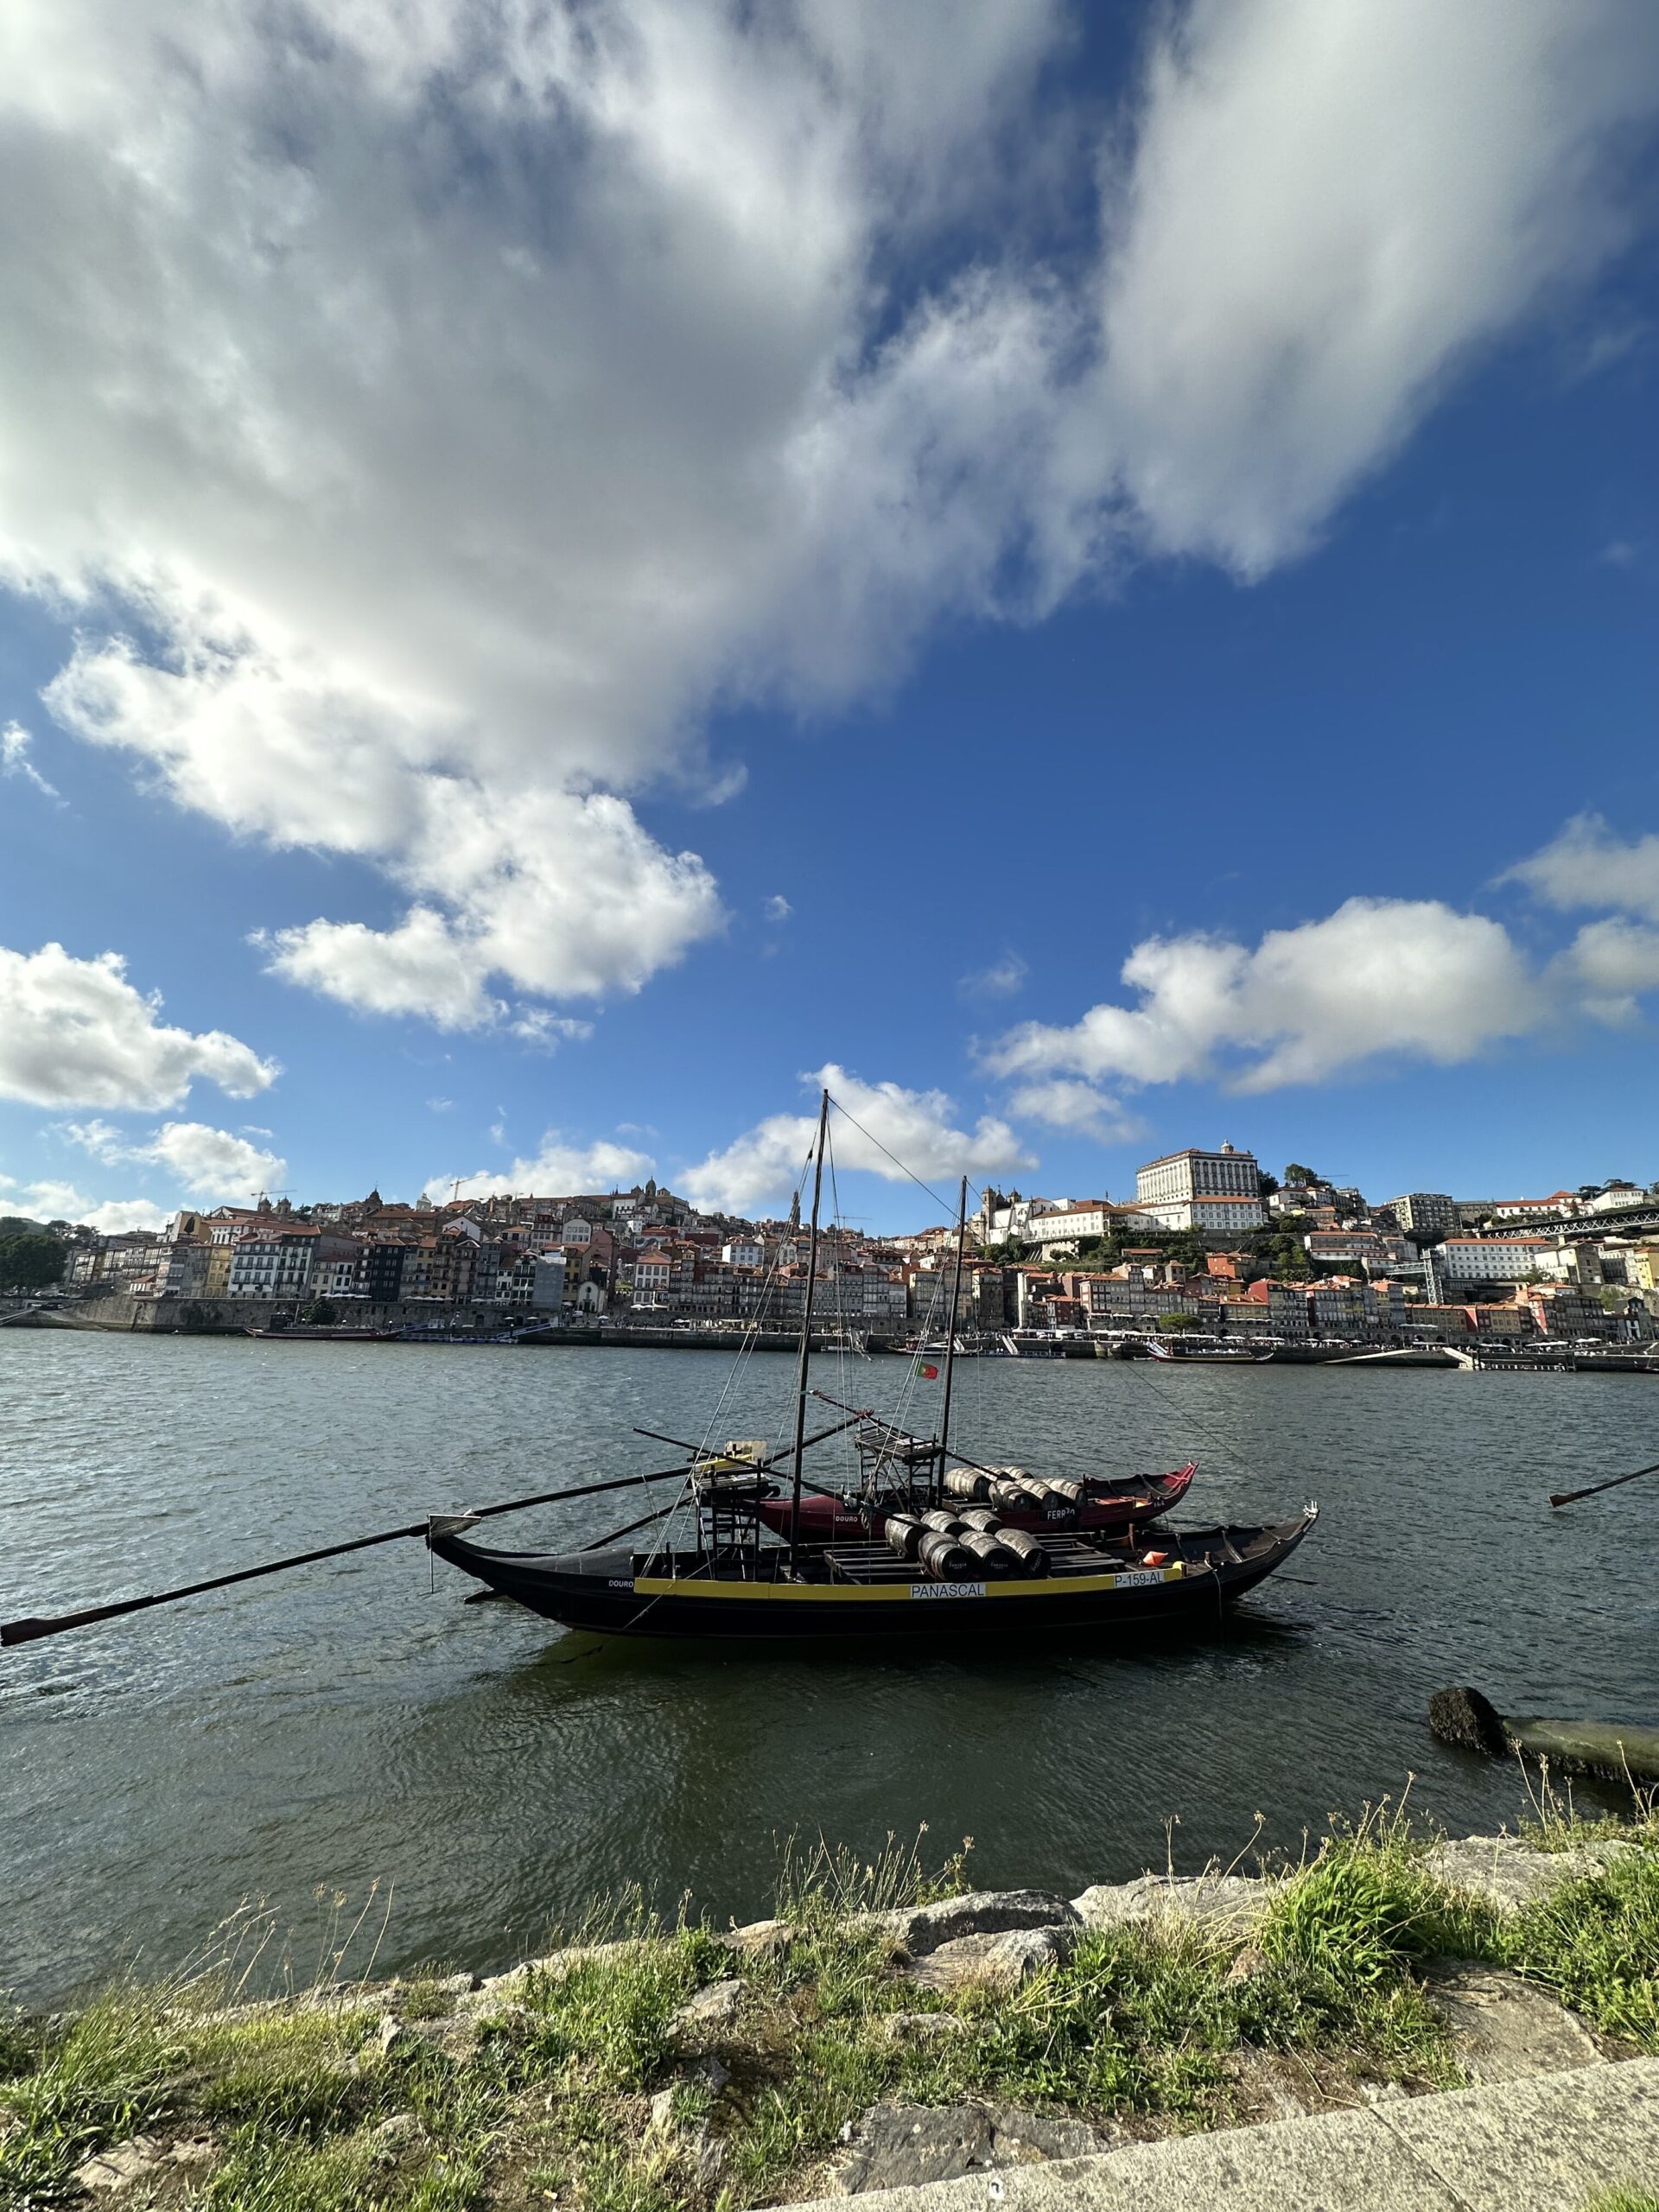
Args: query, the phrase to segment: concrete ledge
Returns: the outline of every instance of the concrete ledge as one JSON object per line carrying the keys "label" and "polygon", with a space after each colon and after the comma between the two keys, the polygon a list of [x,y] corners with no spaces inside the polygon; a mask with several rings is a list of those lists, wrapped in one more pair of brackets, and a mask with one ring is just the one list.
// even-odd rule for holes
{"label": "concrete ledge", "polygon": [[791,2208],[797,2212],[1574,2212],[1592,2192],[1623,2183],[1659,2187],[1659,2058],[1642,2058],[1492,2087],[1459,2091],[1262,2126],[1140,2145],[1105,2154],[987,2171],[927,2186],[823,2198]]}

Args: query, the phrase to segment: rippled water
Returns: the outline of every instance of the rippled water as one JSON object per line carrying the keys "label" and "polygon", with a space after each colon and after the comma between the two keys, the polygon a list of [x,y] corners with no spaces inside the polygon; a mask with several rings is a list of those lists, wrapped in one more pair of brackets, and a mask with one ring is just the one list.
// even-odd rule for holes
{"label": "rippled water", "polygon": [[[1281,1518],[1315,1496],[1324,1516],[1290,1570],[1249,1601],[1228,1640],[1141,1656],[1052,1649],[1021,1660],[797,1656],[591,1643],[503,1605],[463,1606],[470,1585],[411,1543],[386,1548],[0,1656],[0,1988],[49,2002],[134,1954],[172,1964],[243,1897],[265,1896],[296,1929],[313,1923],[319,1884],[359,1896],[376,1876],[397,1886],[383,1964],[437,1955],[484,1967],[505,1962],[596,1894],[638,1878],[666,1901],[688,1887],[719,1913],[765,1909],[781,1834],[796,1828],[868,1845],[926,1821],[939,1851],[970,1834],[978,1878],[1077,1885],[1163,1862],[1169,1818],[1178,1864],[1247,1844],[1258,1808],[1276,1840],[1418,1777],[1415,1798],[1453,1826],[1513,1819],[1524,1803],[1514,1773],[1437,1747],[1421,1719],[1432,1688],[1472,1681],[1503,1709],[1657,1719],[1659,1478],[1552,1516],[1546,1494],[1659,1458],[1659,1386],[1648,1377],[1574,1377],[991,1361],[959,1370],[963,1448],[1058,1472],[1203,1465],[1185,1517]],[[0,1617],[57,1611],[195,1578],[440,1510],[669,1462],[632,1424],[689,1435],[779,1434],[792,1370],[783,1357],[757,1358],[717,1414],[730,1363],[691,1352],[291,1345],[0,1330]],[[626,1495],[503,1522],[503,1542],[581,1541],[627,1518]],[[857,1362],[845,1389],[891,1404],[905,1368]]]}

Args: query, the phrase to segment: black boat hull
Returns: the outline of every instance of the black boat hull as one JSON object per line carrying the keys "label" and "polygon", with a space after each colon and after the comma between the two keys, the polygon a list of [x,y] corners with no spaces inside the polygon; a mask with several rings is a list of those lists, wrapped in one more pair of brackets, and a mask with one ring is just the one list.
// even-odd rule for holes
{"label": "black boat hull", "polygon": [[1184,1558],[1160,1569],[1103,1560],[1103,1573],[988,1583],[911,1579],[878,1583],[755,1580],[702,1568],[670,1574],[664,1562],[627,1553],[554,1554],[500,1553],[474,1545],[458,1532],[435,1532],[428,1539],[435,1554],[545,1618],[597,1634],[734,1642],[929,1643],[969,1636],[980,1642],[1015,1643],[1033,1637],[1209,1628],[1231,1603],[1258,1586],[1294,1551],[1313,1522],[1311,1514],[1276,1529],[1235,1532],[1254,1540],[1236,1560]]}

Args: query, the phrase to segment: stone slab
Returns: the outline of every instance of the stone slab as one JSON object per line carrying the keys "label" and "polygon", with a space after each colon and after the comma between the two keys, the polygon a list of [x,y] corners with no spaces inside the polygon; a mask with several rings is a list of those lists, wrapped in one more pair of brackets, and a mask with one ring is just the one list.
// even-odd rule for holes
{"label": "stone slab", "polygon": [[1211,1873],[1193,1877],[1165,1877],[1148,1873],[1125,1884],[1092,1885],[1071,1902],[1085,1927],[1094,1931],[1130,1924],[1186,1923],[1243,1931],[1262,1911],[1270,1894],[1269,1884],[1256,1878]]}
{"label": "stone slab", "polygon": [[876,1927],[914,1960],[927,1955],[945,1943],[972,1936],[992,1935],[1075,1922],[1077,1916],[1071,1904],[1051,1891],[1034,1889],[964,1893],[925,1905],[869,1916],[862,1924]]}
{"label": "stone slab", "polygon": [[1454,1961],[1436,1967],[1428,1983],[1432,2001],[1451,2026],[1457,2060],[1475,2086],[1523,2080],[1602,2063],[1600,2047],[1584,2024],[1535,1985],[1506,1971],[1472,1961]]}
{"label": "stone slab", "polygon": [[1659,2057],[1579,2069],[1500,2087],[1398,2102],[1380,2109],[1375,2116],[1474,2212],[1512,2212],[1519,2206],[1576,2208],[1594,2192],[1624,2183],[1659,2190]]}
{"label": "stone slab", "polygon": [[1472,1836],[1443,1842],[1431,1848],[1425,1857],[1424,1866],[1440,1883],[1484,1897],[1503,1914],[1514,1913],[1543,1899],[1568,1883],[1604,1872],[1618,1858],[1637,1850],[1636,1844],[1618,1840],[1548,1853],[1510,1836]]}
{"label": "stone slab", "polygon": [[1045,1967],[1064,1963],[1074,1948],[1078,1931],[1073,1923],[1051,1927],[1021,1928],[995,1934],[976,1934],[957,1937],[929,1952],[906,1972],[916,1986],[950,1993],[977,1985],[1006,1990],[1018,1987]]}
{"label": "stone slab", "polygon": [[[1031,2165],[1007,2165],[926,2186],[879,2190],[864,2195],[861,2212],[1573,2212],[1592,2191],[1621,2183],[1659,2187],[1659,2059],[1640,2059],[1511,2083],[1438,2094]],[[796,2207],[793,2212],[845,2212],[845,2196]]]}

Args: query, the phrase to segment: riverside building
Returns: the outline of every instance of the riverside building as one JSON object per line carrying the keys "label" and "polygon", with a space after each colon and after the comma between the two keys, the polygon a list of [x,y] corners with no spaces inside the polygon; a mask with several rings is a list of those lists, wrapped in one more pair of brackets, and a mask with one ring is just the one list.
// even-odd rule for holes
{"label": "riverside building", "polygon": [[1261,1195],[1260,1173],[1255,1156],[1225,1143],[1216,1152],[1189,1148],[1146,1164],[1137,1170],[1135,1207],[1166,1230],[1242,1233],[1263,1225],[1267,1218]]}

